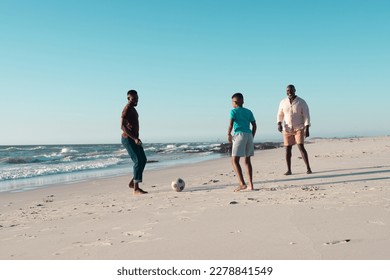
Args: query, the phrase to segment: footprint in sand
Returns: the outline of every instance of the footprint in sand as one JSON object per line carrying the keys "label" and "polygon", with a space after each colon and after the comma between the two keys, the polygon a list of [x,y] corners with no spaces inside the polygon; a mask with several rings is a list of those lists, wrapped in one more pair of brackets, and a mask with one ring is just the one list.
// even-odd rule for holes
{"label": "footprint in sand", "polygon": [[26,239],[34,239],[38,237],[35,235],[27,234],[23,234],[21,235],[17,235],[14,237],[22,237]]}
{"label": "footprint in sand", "polygon": [[150,234],[149,234],[144,231],[133,231],[129,232],[123,232],[122,234],[126,236],[134,237],[138,238],[150,236]]}
{"label": "footprint in sand", "polygon": [[324,245],[334,245],[348,243],[352,240],[350,239],[346,239],[342,240],[334,241],[324,243]]}
{"label": "footprint in sand", "polygon": [[41,229],[40,232],[44,232],[56,230],[57,228],[55,225],[54,227],[50,227]]}
{"label": "footprint in sand", "polygon": [[368,223],[377,225],[384,226],[386,225],[384,222],[380,221],[368,221]]}
{"label": "footprint in sand", "polygon": [[151,234],[147,233],[143,231],[134,231],[130,232],[123,232],[122,234],[130,238],[125,241],[121,241],[121,243],[130,243],[137,242],[135,243],[142,242],[146,242],[150,241]]}
{"label": "footprint in sand", "polygon": [[85,243],[81,242],[76,242],[72,244],[79,246],[80,247],[94,247],[107,246],[111,246],[114,244],[108,240],[98,240],[94,242]]}

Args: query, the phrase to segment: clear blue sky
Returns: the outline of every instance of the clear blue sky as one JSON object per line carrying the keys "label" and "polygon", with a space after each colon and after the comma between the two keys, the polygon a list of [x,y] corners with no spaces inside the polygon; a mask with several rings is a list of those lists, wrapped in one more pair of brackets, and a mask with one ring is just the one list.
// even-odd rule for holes
{"label": "clear blue sky", "polygon": [[390,79],[390,2],[386,0],[316,1],[250,0],[126,0],[104,1],[100,0],[34,1],[0,0],[0,145],[72,143],[120,143],[120,114],[126,102],[126,90],[137,89],[140,98],[138,107],[141,127],[141,139],[145,142],[214,141],[226,141],[227,128],[232,94],[241,91],[245,97],[245,106],[253,111],[259,127],[258,141],[281,138],[276,126],[276,115],[279,102],[285,95],[286,84],[294,83],[298,95],[306,100],[310,108],[312,120],[311,136],[389,135],[390,131],[388,108],[390,103],[387,83]]}

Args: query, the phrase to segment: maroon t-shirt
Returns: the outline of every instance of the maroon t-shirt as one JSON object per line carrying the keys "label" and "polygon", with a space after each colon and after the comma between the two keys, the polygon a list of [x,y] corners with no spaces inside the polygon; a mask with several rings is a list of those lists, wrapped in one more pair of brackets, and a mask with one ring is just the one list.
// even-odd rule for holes
{"label": "maroon t-shirt", "polygon": [[[137,112],[135,108],[134,107],[127,104],[124,108],[122,112],[122,118],[124,119],[124,123],[127,128],[132,132],[132,136],[136,137],[137,139],[139,136],[139,123],[138,119],[139,117]],[[121,135],[125,138],[129,137],[124,133]]]}

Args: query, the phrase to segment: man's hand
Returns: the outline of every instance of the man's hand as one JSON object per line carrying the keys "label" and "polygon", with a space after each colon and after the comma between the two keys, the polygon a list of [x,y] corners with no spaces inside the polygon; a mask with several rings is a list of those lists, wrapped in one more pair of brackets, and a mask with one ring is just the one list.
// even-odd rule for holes
{"label": "man's hand", "polygon": [[278,131],[281,132],[283,131],[282,123],[280,122],[278,122]]}
{"label": "man's hand", "polygon": [[310,126],[305,126],[305,136],[306,138],[310,136],[309,127]]}
{"label": "man's hand", "polygon": [[136,145],[140,145],[141,146],[142,145],[142,141],[138,138],[134,140],[134,141]]}

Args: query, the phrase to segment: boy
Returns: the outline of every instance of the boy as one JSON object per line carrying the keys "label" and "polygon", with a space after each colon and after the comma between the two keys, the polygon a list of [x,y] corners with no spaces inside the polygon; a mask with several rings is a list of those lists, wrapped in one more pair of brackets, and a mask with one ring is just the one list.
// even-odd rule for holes
{"label": "boy", "polygon": [[[243,107],[244,101],[244,96],[240,93],[235,93],[232,97],[232,102],[233,108],[230,112],[230,121],[228,129],[228,140],[232,145],[232,165],[238,177],[239,185],[234,191],[237,192],[246,189],[247,186],[244,180],[242,170],[240,164],[240,157],[245,157],[245,163],[249,180],[249,189],[254,191],[253,183],[252,166],[250,157],[254,155],[254,146],[253,139],[256,133],[257,127],[255,119],[252,112],[248,109]],[[234,136],[231,135],[232,130],[234,130]],[[252,130],[250,129],[250,125],[252,125]]]}

